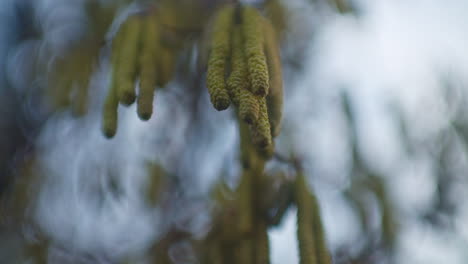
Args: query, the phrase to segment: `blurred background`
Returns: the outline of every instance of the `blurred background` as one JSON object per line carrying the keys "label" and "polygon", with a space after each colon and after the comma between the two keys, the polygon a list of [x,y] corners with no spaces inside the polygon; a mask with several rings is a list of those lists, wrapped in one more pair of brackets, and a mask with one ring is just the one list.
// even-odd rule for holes
{"label": "blurred background", "polygon": [[[219,4],[234,1],[200,0],[194,1],[180,0],[164,5],[168,1],[84,0],[1,0],[0,5],[0,228],[0,263],[157,263],[147,257],[159,245],[169,256],[169,263],[200,263],[192,240],[202,240],[213,229],[213,214],[220,205],[212,198],[212,190],[221,181],[231,190],[237,185],[240,172],[237,123],[230,110],[219,112],[212,108],[205,86],[202,56],[204,25]],[[464,0],[441,1],[431,0],[259,0],[239,2],[254,5],[267,15],[279,30],[284,83],[284,116],[282,132],[276,140],[275,157],[267,165],[267,173],[291,173],[287,158],[297,157],[319,200],[327,241],[334,263],[466,263],[468,259],[468,207],[464,202],[468,197],[468,122],[467,113],[468,33],[468,2]],[[143,123],[135,113],[136,106],[120,107],[118,133],[113,139],[106,139],[101,132],[102,110],[109,83],[109,44],[121,22],[130,14],[155,7],[174,29],[173,37],[177,52],[173,57],[174,73],[164,88],[156,91],[153,118]],[[296,229],[296,208],[290,205],[281,221],[269,230],[271,263],[299,263]]]}

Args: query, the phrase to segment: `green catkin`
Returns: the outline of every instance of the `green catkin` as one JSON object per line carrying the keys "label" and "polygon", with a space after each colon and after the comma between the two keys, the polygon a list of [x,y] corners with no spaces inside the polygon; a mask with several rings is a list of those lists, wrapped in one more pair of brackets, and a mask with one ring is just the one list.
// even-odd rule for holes
{"label": "green catkin", "polygon": [[240,89],[239,98],[239,117],[245,122],[249,124],[254,124],[258,120],[260,108],[259,100],[262,100],[257,97],[249,90],[246,88],[242,88],[244,89]]}
{"label": "green catkin", "polygon": [[237,259],[237,263],[248,264],[254,264],[253,253],[253,242],[251,238],[243,238],[239,243],[237,250],[237,254],[236,259]]}
{"label": "green catkin", "polygon": [[269,86],[269,80],[267,63],[263,48],[264,38],[261,23],[261,16],[256,9],[249,7],[243,7],[242,18],[243,23],[242,26],[245,43],[245,52],[248,66],[249,78],[251,84],[250,88],[254,94],[264,97],[268,94]]}
{"label": "green catkin", "polygon": [[391,247],[393,245],[395,238],[395,234],[397,226],[394,218],[392,212],[391,204],[388,198],[387,191],[386,193],[385,184],[380,176],[370,174],[369,179],[370,189],[373,191],[378,202],[381,214],[381,226],[382,238],[383,242]]}
{"label": "green catkin", "polygon": [[176,61],[175,51],[171,49],[163,47],[160,47],[159,52],[160,50],[159,56],[157,85],[162,88],[172,79],[175,71]]}
{"label": "green catkin", "polygon": [[260,220],[257,224],[256,228],[255,237],[255,263],[258,264],[268,264],[270,263],[269,254],[270,256],[269,247],[269,243],[268,232],[266,224],[262,221]]}
{"label": "green catkin", "polygon": [[275,30],[269,20],[263,19],[263,26],[265,34],[265,52],[267,57],[269,74],[269,87],[270,85],[269,93],[267,97],[267,101],[268,115],[270,123],[272,136],[275,137],[279,135],[281,128],[283,104],[283,83],[281,63],[278,44]]}
{"label": "green catkin", "polygon": [[229,107],[230,101],[225,82],[225,75],[227,62],[230,54],[231,29],[233,22],[234,9],[232,6],[228,6],[221,9],[218,13],[214,21],[211,39],[210,53],[208,61],[207,78],[207,86],[210,96],[211,101],[215,109],[219,110],[224,110]]}
{"label": "green catkin", "polygon": [[119,64],[117,69],[118,87],[118,97],[120,102],[125,105],[131,105],[135,100],[136,96],[135,87],[135,83],[137,68],[141,26],[142,19],[139,15],[129,16],[122,26],[126,28],[121,31],[124,35],[123,42],[119,52]]}
{"label": "green catkin", "polygon": [[247,78],[247,71],[243,52],[242,37],[240,34],[240,29],[238,25],[235,25],[233,30],[232,43],[231,72],[227,81],[227,88],[230,98],[234,105],[238,106],[239,104],[240,90],[249,85]]}
{"label": "green catkin", "polygon": [[64,58],[59,58],[55,63],[55,69],[51,76],[50,94],[53,99],[54,106],[58,108],[62,108],[70,105],[70,94],[72,90],[73,80],[70,75],[71,70],[70,67],[70,63]]}
{"label": "green catkin", "polygon": [[[76,82],[75,93],[73,105],[73,113],[78,116],[82,116],[82,115],[86,114],[88,105],[89,80],[92,73],[95,60],[95,56],[92,50],[88,50],[87,53],[83,54],[82,58],[78,58],[79,65],[81,63],[81,69],[79,73],[78,79]],[[92,49],[92,47],[89,48]]]}
{"label": "green catkin", "polygon": [[125,28],[123,26],[119,31],[114,38],[112,42],[112,51],[111,58],[112,68],[111,81],[106,99],[104,103],[102,127],[103,134],[108,138],[111,138],[115,136],[118,124],[118,107],[119,101],[117,93],[118,91],[118,80],[119,82],[118,73],[119,66],[121,63],[120,58],[121,56],[120,51],[123,44],[123,40],[125,36],[124,32]]}
{"label": "green catkin", "polygon": [[229,94],[233,103],[239,107],[239,118],[249,124],[252,124],[257,121],[259,113],[259,107],[258,98],[252,94],[248,87],[250,86],[248,79],[247,67],[243,50],[243,44],[242,33],[240,27],[236,26],[233,31],[232,57],[231,62],[231,74],[228,79],[227,84]]}
{"label": "green catkin", "polygon": [[285,7],[281,2],[280,0],[269,0],[265,2],[265,10],[266,16],[271,22],[275,30],[278,34],[279,37],[283,37],[284,33],[286,30],[288,26],[288,15],[287,11]]}
{"label": "green catkin", "polygon": [[159,37],[158,26],[158,22],[154,13],[153,13],[145,17],[142,38],[142,47],[140,57],[139,78],[140,76],[140,87],[137,102],[137,113],[141,120],[148,120],[151,116],[153,112],[153,105],[154,93],[157,80],[157,56]]}
{"label": "green catkin", "polygon": [[112,138],[116,134],[118,119],[118,100],[116,87],[114,83],[110,88],[104,105],[103,118],[103,124],[102,128],[104,135],[108,138]]}
{"label": "green catkin", "polygon": [[316,251],[318,262],[320,264],[331,264],[331,258],[328,251],[325,236],[322,222],[321,217],[320,209],[318,201],[316,197],[313,193],[310,193],[310,197],[314,219],[313,222],[313,228],[315,236],[316,246]]}
{"label": "green catkin", "polygon": [[300,260],[300,264],[331,264],[331,259],[327,249],[322,222],[321,221],[320,211],[318,202],[314,194],[310,192],[304,175],[301,173],[297,175],[295,187],[295,198],[297,206],[297,234],[299,242]]}
{"label": "green catkin", "polygon": [[260,109],[259,100],[262,100],[252,94],[249,90],[245,89],[241,89],[240,91],[239,102],[239,115],[241,119],[245,122],[249,124],[254,124],[258,119]]}
{"label": "green catkin", "polygon": [[313,218],[311,210],[311,205],[307,188],[307,184],[302,174],[298,174],[296,179],[295,190],[295,197],[297,208],[297,233],[299,245],[300,264],[318,264],[318,259],[316,253],[317,244],[314,239],[313,226]]}
{"label": "green catkin", "polygon": [[257,121],[251,127],[252,142],[261,150],[267,149],[271,147],[272,143],[270,124],[268,118],[267,107],[265,98],[259,99],[259,116]]}
{"label": "green catkin", "polygon": [[251,143],[250,136],[250,130],[248,125],[243,122],[238,122],[240,138],[240,158],[242,165],[243,168],[246,169],[250,168],[254,160],[253,154],[255,154],[255,152]]}
{"label": "green catkin", "polygon": [[252,177],[253,175],[246,170],[244,170],[241,179],[238,189],[238,203],[240,216],[239,217],[239,230],[241,234],[248,234],[252,231],[253,227],[253,219],[252,212],[253,214],[252,202],[253,188]]}

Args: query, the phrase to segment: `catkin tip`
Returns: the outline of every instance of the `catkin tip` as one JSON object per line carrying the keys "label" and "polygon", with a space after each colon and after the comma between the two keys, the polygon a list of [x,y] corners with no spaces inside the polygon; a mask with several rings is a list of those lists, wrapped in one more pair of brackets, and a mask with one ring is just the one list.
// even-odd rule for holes
{"label": "catkin tip", "polygon": [[134,91],[126,90],[125,90],[121,92],[119,98],[122,105],[128,106],[134,103],[136,98],[136,95]]}
{"label": "catkin tip", "polygon": [[151,118],[152,114],[152,112],[140,112],[139,110],[138,114],[139,118],[143,121],[147,121]]}
{"label": "catkin tip", "polygon": [[102,129],[103,133],[106,138],[110,139],[114,137],[116,133],[116,129],[111,127],[104,126]]}
{"label": "catkin tip", "polygon": [[225,110],[229,107],[230,103],[230,101],[228,97],[226,96],[225,98],[224,96],[213,100],[213,105],[216,110],[220,111]]}

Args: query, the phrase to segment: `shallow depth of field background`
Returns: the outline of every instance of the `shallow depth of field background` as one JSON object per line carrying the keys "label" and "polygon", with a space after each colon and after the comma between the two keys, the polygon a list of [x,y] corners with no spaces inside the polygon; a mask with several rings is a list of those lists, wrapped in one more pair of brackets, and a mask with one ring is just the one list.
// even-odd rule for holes
{"label": "shallow depth of field background", "polygon": [[[283,1],[290,13],[290,24],[282,49],[285,90],[285,112],[283,130],[276,143],[278,153],[287,156],[293,152],[301,157],[308,178],[319,198],[328,241],[335,263],[411,263],[440,263],[455,264],[468,262],[468,107],[468,2],[464,0],[441,1],[433,0],[354,0],[353,12],[341,14],[318,0]],[[101,110],[108,83],[108,62],[103,57],[101,67],[93,75],[90,85],[90,107],[87,116],[76,118],[68,111],[48,111],[41,101],[37,89],[44,81],[40,76],[33,76],[31,61],[40,55],[45,44],[58,50],[77,39],[85,24],[81,0],[1,0],[0,5],[0,194],[7,193],[13,182],[18,180],[21,161],[33,152],[45,172],[35,190],[36,207],[27,213],[32,222],[68,250],[53,248],[48,261],[53,263],[114,263],[101,255],[137,255],[159,238],[170,223],[201,238],[210,228],[208,211],[212,205],[207,197],[211,187],[221,176],[233,185],[239,169],[237,162],[237,128],[228,111],[218,112],[211,107],[206,91],[196,102],[199,121],[194,132],[189,85],[182,73],[155,97],[155,115],[147,122],[140,122],[133,107],[120,109],[119,132],[113,140],[104,139],[100,130]],[[365,226],[348,196],[359,177],[352,173],[357,154],[364,167],[384,183],[396,237],[392,251],[379,249],[382,209],[377,205],[375,193],[357,190],[367,212]],[[159,163],[181,179],[184,198],[178,197],[170,216],[162,217],[160,211],[146,208],[139,197],[145,180],[145,165],[147,161]],[[298,263],[295,210],[291,208],[280,226],[270,232],[272,263]],[[30,226],[11,222],[3,213],[0,217],[0,263],[18,263],[11,260],[20,258],[21,237],[28,238]],[[76,252],[95,252],[94,262],[87,262]],[[115,196],[112,190],[114,180],[125,195]],[[173,263],[198,263],[194,258],[175,259]],[[185,252],[187,245],[174,245],[174,252]],[[40,37],[33,34],[32,26],[43,31]],[[343,101],[350,107],[347,113]]]}

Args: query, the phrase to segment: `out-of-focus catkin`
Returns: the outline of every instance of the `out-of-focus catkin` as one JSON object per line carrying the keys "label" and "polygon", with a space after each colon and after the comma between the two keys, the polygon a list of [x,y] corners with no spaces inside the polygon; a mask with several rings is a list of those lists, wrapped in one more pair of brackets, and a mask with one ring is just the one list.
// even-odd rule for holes
{"label": "out-of-focus catkin", "polygon": [[255,239],[255,263],[258,264],[269,264],[270,260],[269,256],[270,256],[269,246],[268,229],[266,223],[260,220],[257,224],[256,228]]}
{"label": "out-of-focus catkin", "polygon": [[95,62],[95,59],[98,49],[94,47],[90,47],[82,53],[81,56],[76,62],[80,65],[80,69],[78,70],[78,74],[76,82],[74,83],[75,93],[73,97],[74,101],[72,107],[72,112],[77,116],[81,116],[86,114],[88,105],[89,83],[90,77],[92,74]]}
{"label": "out-of-focus catkin", "polygon": [[239,210],[240,214],[239,219],[239,231],[243,234],[247,234],[251,232],[253,228],[253,209],[252,205],[253,187],[252,179],[253,175],[246,170],[244,170],[241,179],[237,192],[238,196]]}
{"label": "out-of-focus catkin", "polygon": [[[240,241],[236,253],[236,258],[237,262],[235,263],[250,264],[255,264],[253,256],[254,256],[254,248],[253,243],[254,241],[249,237],[250,238],[245,238]],[[215,263],[219,263],[217,262],[212,262]]]}
{"label": "out-of-focus catkin", "polygon": [[287,29],[288,25],[288,12],[287,10],[281,1],[282,0],[267,0],[264,5],[266,16],[271,22],[278,36],[278,40],[283,37],[284,33]]}
{"label": "out-of-focus catkin", "polygon": [[208,61],[207,78],[207,87],[210,94],[210,98],[213,105],[217,110],[223,110],[229,107],[230,101],[225,82],[225,75],[227,63],[230,55],[231,29],[232,31],[234,8],[231,6],[227,6],[219,10],[213,23],[213,30],[211,38],[210,53]]}
{"label": "out-of-focus catkin", "polygon": [[119,103],[117,95],[116,84],[111,85],[111,86],[104,104],[103,117],[103,122],[102,126],[103,134],[108,138],[112,138],[115,134],[117,129],[118,119],[118,103]]}
{"label": "out-of-focus catkin", "polygon": [[295,199],[297,207],[297,233],[299,245],[300,264],[318,264],[318,261],[316,253],[317,244],[314,238],[313,225],[314,225],[313,221],[314,219],[311,210],[311,202],[309,198],[309,194],[307,188],[307,184],[302,174],[298,174],[296,179],[295,188]]}
{"label": "out-of-focus catkin", "polygon": [[143,120],[148,120],[151,116],[153,112],[153,101],[155,88],[157,80],[157,59],[158,53],[159,41],[158,22],[155,13],[147,15],[144,20],[141,48],[139,73],[140,81],[140,87],[137,102],[138,106],[137,107],[138,116]]}
{"label": "out-of-focus catkin", "polygon": [[281,63],[279,48],[277,44],[277,39],[275,30],[272,25],[267,19],[263,19],[263,25],[265,36],[265,41],[264,45],[267,58],[269,74],[269,83],[270,87],[267,99],[268,114],[271,127],[271,133],[274,138],[279,135],[281,129],[283,104],[283,83]]}
{"label": "out-of-focus catkin", "polygon": [[300,260],[300,264],[331,264],[331,259],[327,249],[318,201],[314,194],[310,192],[304,174],[300,173],[297,176],[295,186],[295,200],[297,207],[297,234],[299,242]]}
{"label": "out-of-focus catkin", "polygon": [[245,52],[247,61],[249,77],[251,84],[250,88],[254,94],[261,96],[265,96],[268,94],[269,84],[268,70],[267,63],[263,48],[264,38],[262,28],[261,16],[257,10],[251,7],[244,7],[242,11],[242,26],[245,43]]}
{"label": "out-of-focus catkin", "polygon": [[158,72],[157,85],[160,87],[164,87],[172,78],[175,70],[176,62],[176,57],[175,52],[174,50],[163,47],[161,47],[159,54]]}
{"label": "out-of-focus catkin", "polygon": [[104,103],[102,126],[102,130],[104,135],[108,138],[112,138],[115,134],[117,129],[118,123],[118,109],[119,101],[117,91],[118,93],[118,69],[121,62],[120,59],[120,51],[123,44],[123,40],[125,36],[123,33],[124,28],[120,28],[112,42],[111,59],[112,68],[111,79],[110,85],[108,89],[108,93],[106,99]]}
{"label": "out-of-focus catkin", "polygon": [[119,60],[120,62],[117,69],[118,85],[118,97],[120,102],[125,105],[129,105],[133,103],[136,97],[135,86],[136,73],[137,73],[138,54],[140,47],[140,32],[142,28],[142,17],[138,15],[131,16],[122,24],[123,29],[116,34],[124,34],[123,42],[119,52]]}

